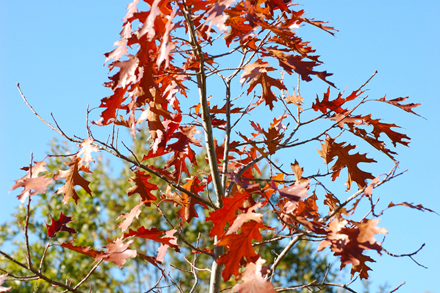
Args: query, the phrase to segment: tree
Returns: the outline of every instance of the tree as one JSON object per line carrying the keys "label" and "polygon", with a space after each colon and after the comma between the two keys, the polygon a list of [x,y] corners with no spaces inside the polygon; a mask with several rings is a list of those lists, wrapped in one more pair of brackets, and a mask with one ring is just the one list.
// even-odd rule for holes
{"label": "tree", "polygon": [[[87,199],[81,202],[79,211],[76,206],[63,204],[57,196],[50,196],[63,184],[58,184],[51,186],[33,202],[33,209],[41,213],[42,217],[33,217],[29,219],[28,229],[40,240],[30,244],[30,250],[34,252],[44,251],[41,245],[49,241],[48,230],[46,224],[50,224],[52,215],[71,215],[79,213],[89,217],[77,217],[68,225],[73,229],[79,232],[76,241],[88,246],[98,247],[109,238],[117,237],[112,226],[105,225],[109,219],[116,219],[120,214],[136,205],[136,197],[127,197],[122,201],[117,199],[123,198],[130,187],[129,180],[131,173],[130,166],[126,161],[120,173],[115,175],[110,166],[110,162],[100,155],[88,179],[92,182],[100,182],[98,186],[90,187],[94,196],[92,201]],[[93,280],[89,280],[84,285],[100,288],[99,292],[118,292],[122,291],[133,292],[141,292],[156,282],[157,274],[151,274],[151,268],[145,260],[136,258],[124,265],[123,276],[114,273],[114,267],[111,263],[105,262],[100,265],[100,270],[94,272]],[[63,248],[59,244],[70,241],[70,233],[60,233],[45,252],[45,262],[52,264],[44,268],[45,275],[52,279],[69,279],[73,283],[81,281],[82,276],[69,273],[85,271],[89,268],[88,256]],[[327,280],[333,280],[333,272],[328,270],[328,261],[320,255],[316,255],[309,243],[304,241],[297,246],[296,253],[285,257],[280,265],[284,267],[295,267],[295,270],[286,270],[284,277],[291,281],[311,281],[322,278],[327,271]],[[66,142],[52,140],[50,153],[57,156],[49,158],[46,168],[51,172],[56,172],[63,167],[63,156],[76,152]],[[21,231],[17,220],[11,220],[0,228],[0,240],[7,241],[19,235]],[[35,280],[20,284],[20,292],[51,292],[51,283]],[[185,231],[185,238],[196,242],[198,234],[208,237],[209,224],[203,221],[198,221],[190,231]],[[131,148],[133,152],[139,156],[148,151],[147,138],[148,131],[145,130],[138,135]],[[160,214],[151,213],[142,217],[142,226],[166,228],[167,224],[163,225]],[[15,241],[11,256],[19,262],[26,262],[25,257],[20,249],[26,244],[20,239]],[[137,238],[136,245],[152,255],[158,250],[158,244]],[[169,262],[178,267],[184,267],[188,265],[180,253],[172,253]],[[5,271],[13,271],[15,275],[26,275],[26,270],[12,262],[6,262]],[[198,288],[209,288],[209,276],[206,271],[204,277],[201,272],[199,276],[199,283]],[[182,279],[181,286],[185,292],[193,286],[190,279]],[[26,215],[26,211],[18,206],[15,213],[16,217],[22,221]],[[315,272],[309,273],[305,279],[300,279],[306,274],[295,274],[299,270],[308,271],[313,267]],[[279,242],[274,242],[266,249],[276,251],[280,250]],[[199,154],[197,158],[199,166],[205,164],[204,154]],[[157,179],[152,181],[162,189],[167,187]],[[108,201],[107,209],[100,208],[100,202]],[[86,197],[87,193],[83,190],[78,190],[80,198]],[[168,217],[172,217],[173,213],[172,209],[164,210]],[[155,165],[163,167],[164,163],[155,161]],[[138,223],[133,223],[131,229]],[[91,238],[89,230],[93,233]],[[41,254],[36,257],[41,259]],[[77,261],[67,261],[73,259]]]}
{"label": "tree", "polygon": [[[242,292],[265,290],[274,293],[274,287],[285,283],[278,271],[280,263],[301,240],[319,240],[319,251],[327,247],[341,260],[341,268],[351,264],[351,274],[366,280],[372,258],[364,252],[375,249],[379,254],[386,251],[373,235],[386,233],[386,229],[378,227],[378,217],[384,213],[378,210],[371,190],[398,176],[396,152],[384,143],[408,145],[409,136],[394,130],[398,125],[383,122],[371,114],[361,114],[362,106],[368,103],[390,104],[411,113],[418,104],[405,104],[406,98],[367,98],[364,89],[369,80],[351,93],[335,94],[329,73],[316,69],[321,62],[312,47],[296,34],[302,25],[311,25],[331,34],[336,31],[322,22],[306,17],[303,11],[283,1],[194,1],[158,1],[149,1],[150,9],[144,12],[137,12],[138,0],[130,5],[116,49],[106,55],[110,70],[120,68],[106,84],[114,93],[101,101],[101,119],[91,123],[99,126],[112,125],[110,140],[95,138],[88,123],[89,138],[81,139],[67,136],[60,129],[50,126],[69,140],[80,144],[80,152],[66,158],[66,169],[38,176],[45,171],[42,160],[26,168],[27,175],[17,180],[12,189],[24,188],[18,198],[28,206],[23,226],[27,248],[31,197],[42,192],[55,180],[65,180],[55,194],[63,194],[65,204],[81,204],[82,199],[74,188],[79,186],[92,196],[89,182],[79,172],[90,172],[91,153],[104,150],[134,166],[128,196],[139,194],[139,202],[121,216],[117,235],[106,242],[105,251],[86,247],[86,243],[65,242],[60,246],[96,259],[92,271],[103,262],[111,262],[122,267],[129,258],[142,257],[163,271],[164,254],[169,247],[177,251],[186,248],[194,263],[188,271],[197,284],[197,257],[212,260],[210,292],[219,292],[221,275],[225,282],[233,277],[242,279],[231,290]],[[121,148],[116,129],[127,127],[135,138],[139,135],[137,129],[141,123],[147,124],[151,142],[149,150],[142,158],[128,149]],[[359,142],[388,157],[395,165],[386,175],[372,174],[357,164],[377,162],[372,158],[354,150]],[[310,81],[316,77],[329,84],[328,90],[314,101],[303,99],[299,91],[299,81]],[[4,256],[45,281],[71,291],[79,291],[79,285],[64,284],[48,277],[33,266],[31,251],[26,248],[26,262],[18,262],[2,251]],[[140,213],[159,213],[170,226],[166,230],[142,225],[135,230],[129,225],[137,223]],[[48,236],[54,237],[61,231],[76,234],[71,227],[71,218],[61,214],[53,219],[48,229]],[[134,242],[138,237],[161,243],[157,256],[146,256]],[[209,223],[208,238],[187,240],[186,231],[199,222]],[[278,290],[334,285],[346,288],[343,284],[330,284],[324,281],[302,284],[287,284]],[[327,166],[325,173],[318,170],[322,167],[308,151],[310,146],[319,148],[318,154]],[[206,150],[207,169],[197,163],[196,150]],[[282,243],[276,255],[266,251],[267,243]],[[224,95],[211,88],[213,78],[224,85]],[[148,164],[145,159],[165,159],[165,168]],[[336,183],[346,181],[347,191],[358,189],[347,197]],[[388,206],[403,205],[422,210],[429,210],[421,206],[405,202]],[[290,165],[287,169],[276,160],[288,156]],[[364,218],[362,211],[355,214],[365,203],[369,212]],[[171,276],[166,276],[179,290],[182,286]],[[295,83],[298,74],[298,86],[291,92],[287,85]],[[160,190],[153,177],[168,185]],[[201,131],[206,144],[204,149],[198,135]],[[174,210],[173,217],[169,218],[163,210]],[[247,124],[245,119],[251,111],[254,115]],[[198,94],[198,102],[190,96],[194,91]],[[307,158],[296,156],[303,150]],[[269,175],[260,171],[266,165]],[[141,26],[133,31],[133,23]]]}

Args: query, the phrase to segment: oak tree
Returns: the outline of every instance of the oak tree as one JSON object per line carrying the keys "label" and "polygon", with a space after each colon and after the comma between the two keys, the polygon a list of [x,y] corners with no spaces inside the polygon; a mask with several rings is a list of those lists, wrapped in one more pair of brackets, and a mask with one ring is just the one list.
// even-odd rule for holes
{"label": "oak tree", "polygon": [[[2,256],[20,268],[21,274],[8,270],[0,278],[25,282],[38,279],[67,292],[86,292],[88,283],[95,291],[103,291],[93,285],[93,274],[98,267],[113,264],[122,269],[135,260],[149,262],[157,272],[157,282],[151,285],[149,292],[176,291],[204,292],[200,277],[209,274],[208,292],[217,292],[226,288],[232,292],[277,292],[338,287],[354,292],[347,283],[330,282],[324,269],[322,279],[309,280],[307,271],[297,270],[305,276],[286,280],[284,271],[290,269],[285,262],[302,244],[317,242],[317,251],[329,251],[339,259],[341,269],[348,266],[352,278],[368,279],[374,254],[388,253],[377,237],[389,233],[379,222],[387,209],[400,205],[424,211],[432,211],[420,205],[406,202],[390,203],[385,210],[378,210],[374,189],[398,176],[397,145],[408,146],[410,138],[394,123],[362,110],[365,104],[374,103],[381,107],[395,107],[417,116],[413,109],[421,104],[407,102],[408,97],[367,97],[366,87],[372,76],[352,92],[339,91],[328,72],[318,69],[322,61],[310,43],[297,34],[303,26],[311,26],[333,36],[337,30],[324,22],[311,18],[292,1],[270,0],[219,1],[207,0],[145,0],[147,4],[134,0],[128,8],[115,49],[104,56],[111,75],[105,85],[112,93],[99,103],[99,119],[92,121],[87,113],[87,137],[68,136],[58,124],[52,125],[34,112],[46,124],[68,140],[77,144],[77,152],[56,157],[63,160],[63,168],[52,170],[45,168],[47,157],[24,166],[25,175],[17,180],[10,190],[21,190],[18,198],[25,206],[24,218],[16,218],[23,230],[25,246],[22,261],[1,250]],[[108,218],[103,225],[112,232],[110,238],[102,238],[103,227],[90,227],[84,231],[74,228],[75,219],[89,216],[79,213],[44,214],[47,232],[37,253],[30,244],[30,217],[39,217],[32,200],[39,194],[56,197],[60,204],[77,207],[90,200],[100,209],[110,209],[120,202],[130,202],[129,209],[119,211],[117,218]],[[98,152],[106,152],[130,165],[130,177],[123,185],[125,196],[116,198],[111,196],[114,185],[101,184],[92,167]],[[83,262],[89,261],[90,270],[61,272],[82,277],[67,283],[45,273],[47,251],[59,249],[80,255]],[[119,129],[128,129],[133,138],[150,145],[140,154],[118,138]],[[328,89],[314,98],[301,96],[299,85],[307,86],[312,81],[328,84]],[[369,165],[384,159],[381,154],[394,163],[393,169],[375,175],[369,170]],[[184,261],[170,273],[170,265],[178,260],[169,256],[171,251],[179,254]],[[94,127],[106,127],[110,133],[107,138],[95,137]],[[96,201],[93,195],[108,188],[111,194]],[[148,242],[158,246],[152,254],[143,244]],[[368,154],[358,150],[360,142],[372,151]],[[91,235],[101,237],[99,243],[86,240]],[[151,213],[161,220],[153,223],[147,219]],[[198,154],[203,154],[203,162],[198,161]]]}

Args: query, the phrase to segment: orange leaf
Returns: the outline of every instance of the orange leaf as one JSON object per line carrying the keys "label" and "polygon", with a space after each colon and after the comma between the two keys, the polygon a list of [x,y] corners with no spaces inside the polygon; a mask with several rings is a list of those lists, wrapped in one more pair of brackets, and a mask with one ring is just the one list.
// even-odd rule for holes
{"label": "orange leaf", "polygon": [[228,252],[222,255],[218,260],[219,265],[224,263],[225,267],[222,273],[224,281],[227,281],[231,275],[239,276],[239,271],[240,263],[243,258],[248,262],[256,261],[259,256],[254,250],[252,243],[253,239],[260,241],[263,239],[259,229],[265,227],[262,223],[258,223],[254,221],[249,221],[251,222],[244,223],[241,228],[241,233],[224,236],[221,241],[216,245],[221,246],[229,246]]}
{"label": "orange leaf", "polygon": [[56,191],[55,194],[64,193],[64,197],[63,200],[64,204],[67,204],[69,199],[72,197],[77,205],[79,197],[75,190],[75,186],[77,185],[81,186],[91,197],[91,191],[88,185],[91,183],[80,176],[78,166],[80,159],[74,156],[69,163],[63,163],[70,167],[65,171],[59,171],[54,177],[55,181],[62,178],[66,180],[65,184]]}
{"label": "orange leaf", "polygon": [[365,154],[349,154],[350,151],[357,147],[349,144],[344,146],[345,143],[336,143],[333,138],[327,137],[324,144],[321,144],[323,150],[318,150],[319,154],[324,160],[327,165],[331,163],[336,156],[339,158],[337,160],[331,168],[332,171],[336,171],[332,175],[333,182],[339,175],[341,169],[346,167],[348,172],[348,177],[346,182],[347,190],[349,190],[353,181],[357,183],[360,190],[361,189],[366,186],[365,179],[374,179],[374,176],[370,173],[365,172],[359,169],[357,164],[362,163],[366,163],[377,162],[373,159],[367,158]]}

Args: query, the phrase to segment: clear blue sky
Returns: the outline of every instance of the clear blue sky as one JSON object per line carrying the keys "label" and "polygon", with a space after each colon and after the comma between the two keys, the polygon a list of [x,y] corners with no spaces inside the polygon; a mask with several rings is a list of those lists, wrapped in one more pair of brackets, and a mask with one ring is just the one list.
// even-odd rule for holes
{"label": "clear blue sky", "polygon": [[[10,213],[19,203],[14,193],[8,194],[13,181],[24,174],[18,169],[29,163],[29,154],[34,151],[34,158],[40,160],[45,156],[50,139],[57,135],[38,120],[23,103],[14,83],[19,82],[28,99],[41,116],[50,119],[51,111],[67,133],[85,136],[85,116],[87,103],[97,107],[102,97],[110,94],[101,84],[107,80],[107,68],[103,66],[105,52],[109,52],[118,38],[126,6],[130,1],[0,1],[0,30],[2,38],[0,49],[0,86],[1,92],[0,125],[1,142],[0,147],[0,224],[11,217]],[[438,1],[300,1],[310,16],[320,20],[328,20],[339,32],[335,38],[315,30],[299,30],[305,39],[311,41],[325,63],[323,68],[335,74],[331,79],[340,88],[356,89],[376,70],[380,72],[369,84],[371,98],[410,96],[410,102],[422,102],[422,106],[416,109],[426,120],[398,111],[383,112],[386,119],[404,127],[403,131],[412,138],[410,148],[398,147],[402,169],[409,169],[406,175],[399,177],[377,191],[381,198],[396,202],[408,201],[423,205],[440,212],[438,185],[439,171],[440,120],[438,112],[440,105],[438,94],[440,59],[438,52],[440,45],[440,19],[438,15],[440,5]],[[440,270],[440,255],[437,250],[440,244],[439,216],[398,207],[389,211],[379,224],[389,231],[385,244],[388,250],[397,254],[413,252],[424,242],[427,246],[414,258],[430,269],[425,270],[407,258],[375,257],[379,262],[372,265],[373,290],[387,281],[393,289],[405,280],[407,284],[398,292],[438,292],[438,278]],[[314,83],[317,87],[303,92],[303,96],[313,99],[327,88],[325,84]]]}

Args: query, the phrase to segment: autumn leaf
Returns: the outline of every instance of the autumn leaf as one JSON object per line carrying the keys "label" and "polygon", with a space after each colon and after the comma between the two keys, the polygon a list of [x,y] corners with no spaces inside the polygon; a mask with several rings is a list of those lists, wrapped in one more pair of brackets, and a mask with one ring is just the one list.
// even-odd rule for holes
{"label": "autumn leaf", "polygon": [[[12,287],[6,287],[0,286],[0,292],[7,292],[12,290]],[[0,276],[0,285],[5,281],[7,276],[9,275],[7,274],[3,274],[1,275]]]}
{"label": "autumn leaf", "polygon": [[72,222],[72,216],[66,216],[61,212],[58,220],[56,220],[50,215],[52,221],[50,226],[46,222],[46,226],[48,231],[48,236],[50,237],[54,237],[58,232],[65,231],[69,233],[71,235],[76,233],[78,232],[74,229],[66,226],[68,223]]}
{"label": "autumn leaf", "polygon": [[20,187],[24,187],[22,191],[17,197],[23,204],[29,196],[37,195],[36,194],[45,192],[49,184],[53,183],[53,178],[49,177],[38,177],[39,174],[48,170],[43,166],[46,164],[44,161],[34,162],[35,163],[31,167],[27,166],[20,169],[27,171],[26,175],[14,181],[15,183],[9,191],[15,190]]}
{"label": "autumn leaf", "polygon": [[100,257],[105,253],[102,251],[98,251],[94,250],[89,247],[83,246],[75,246],[73,245],[74,239],[66,243],[63,243],[59,246],[64,247],[70,249],[70,250],[78,252],[91,257],[95,258],[95,262],[98,259],[102,258]]}
{"label": "autumn leaf", "polygon": [[[195,209],[195,205],[197,204],[207,208],[205,204],[192,197],[188,196],[186,193],[182,193],[183,202],[184,204],[177,213],[179,218],[186,221],[188,223],[195,217],[199,217]],[[192,177],[187,179],[187,183],[182,186],[182,187],[191,192],[197,194],[203,191],[206,187],[204,183],[200,181],[199,177]]]}
{"label": "autumn leaf", "polygon": [[361,280],[368,278],[368,271],[372,269],[365,262],[375,262],[372,258],[363,254],[364,251],[372,249],[380,253],[381,249],[381,245],[376,240],[374,235],[379,234],[387,234],[387,231],[383,228],[377,227],[378,219],[373,220],[369,219],[365,219],[361,222],[357,222],[349,221],[353,224],[350,228],[345,226],[349,223],[347,220],[335,218],[326,230],[328,233],[325,240],[320,243],[317,250],[321,250],[330,245],[331,250],[333,251],[335,256],[341,256],[341,269],[348,264],[352,264],[351,276],[353,277],[354,273],[359,272]]}
{"label": "autumn leaf", "polygon": [[131,187],[128,191],[128,195],[130,196],[136,193],[138,193],[141,197],[141,199],[146,206],[150,206],[151,205],[151,201],[157,200],[157,198],[150,192],[152,191],[160,189],[154,184],[148,182],[148,179],[152,178],[150,174],[145,174],[145,171],[136,170],[134,176],[129,179],[129,181],[134,182],[135,182],[135,185]]}
{"label": "autumn leaf", "polygon": [[228,222],[232,224],[237,215],[236,216],[236,211],[242,206],[244,202],[250,195],[248,192],[244,191],[240,192],[235,193],[233,197],[226,198],[222,198],[223,202],[223,207],[217,210],[211,212],[205,221],[211,221],[215,224],[209,235],[212,237],[216,236],[220,237],[223,233],[225,227]]}
{"label": "autumn leaf", "polygon": [[267,75],[267,72],[275,70],[274,68],[270,66],[267,62],[263,62],[259,59],[253,63],[246,66],[245,70],[242,75],[240,81],[242,84],[248,80],[249,87],[247,93],[248,94],[253,90],[256,85],[261,84],[262,88],[261,100],[265,101],[272,111],[274,106],[273,103],[277,101],[277,97],[272,93],[271,87],[274,86],[282,90],[287,90],[280,79],[275,79]]}
{"label": "autumn leaf", "polygon": [[218,263],[225,265],[225,267],[222,272],[223,280],[226,281],[233,275],[238,276],[239,272],[240,263],[243,258],[248,262],[256,261],[259,256],[254,250],[252,243],[253,239],[260,241],[263,239],[259,229],[266,228],[262,223],[258,223],[254,221],[244,223],[241,227],[241,232],[238,234],[225,235],[217,245],[220,246],[228,246],[228,251],[218,259]]}
{"label": "autumn leaf", "polygon": [[171,230],[166,232],[165,237],[162,238],[164,238],[168,240],[169,241],[165,244],[164,242],[158,249],[158,254],[156,258],[158,262],[163,262],[164,259],[167,251],[169,247],[173,247],[178,253],[180,251],[177,244],[177,238],[174,236],[173,235],[178,231],[174,229]]}
{"label": "autumn leaf", "polygon": [[348,177],[346,182],[347,190],[350,190],[353,181],[357,183],[360,190],[361,189],[366,186],[366,179],[374,179],[374,176],[370,173],[360,170],[357,164],[362,163],[366,163],[377,162],[373,159],[367,158],[365,154],[349,154],[350,151],[357,147],[349,144],[341,143],[336,143],[333,138],[327,137],[324,144],[321,144],[323,150],[318,150],[318,152],[323,159],[327,165],[331,163],[337,155],[338,158],[334,164],[330,169],[335,172],[332,175],[333,182],[339,175],[341,170],[346,167],[348,172]]}
{"label": "autumn leaf", "polygon": [[242,274],[241,279],[243,282],[237,284],[232,288],[230,292],[246,293],[275,293],[277,292],[274,288],[272,283],[271,283],[262,276],[263,264],[267,261],[260,257],[255,263],[251,262],[247,264],[245,270]]}
{"label": "autumn leaf", "polygon": [[437,214],[439,214],[433,210],[424,207],[420,204],[417,205],[413,203],[404,202],[396,204],[392,203],[394,202],[389,202],[391,203],[388,205],[388,209],[389,208],[396,206],[405,206],[414,209],[416,209],[420,211],[426,211],[431,212]]}
{"label": "autumn leaf", "polygon": [[[167,245],[171,247],[177,251],[179,251],[178,245],[177,245],[176,241],[176,237],[173,236],[174,233],[171,234],[167,232],[169,231],[161,231],[154,227],[149,229],[147,229],[143,226],[141,227],[135,231],[130,229],[129,232],[124,234],[124,238],[131,237],[136,237],[153,240],[154,241],[163,244]],[[168,235],[170,234],[171,236]],[[161,236],[163,237],[158,237]]]}
{"label": "autumn leaf", "polygon": [[22,205],[28,197],[31,196],[35,195],[39,193],[44,193],[46,190],[49,184],[53,183],[54,179],[51,177],[34,177],[30,178],[26,178],[16,183],[11,187],[10,191],[14,190],[20,187],[24,187],[23,188],[22,192],[16,197],[21,201]]}
{"label": "autumn leaf", "polygon": [[140,208],[144,203],[145,202],[140,202],[139,204],[132,208],[132,210],[127,214],[121,214],[116,220],[124,219],[125,220],[118,225],[118,226],[122,231],[122,232],[126,230],[132,223],[134,219],[134,218],[138,218],[139,214],[141,213]]}
{"label": "autumn leaf", "polygon": [[78,164],[80,159],[76,157],[73,157],[70,162],[65,163],[70,169],[63,171],[59,171],[54,177],[55,180],[64,179],[66,180],[64,185],[58,189],[55,193],[56,194],[64,193],[64,197],[63,200],[64,204],[67,204],[69,199],[72,197],[77,205],[79,197],[75,190],[75,186],[80,185],[91,197],[91,191],[88,185],[90,182],[81,177],[79,173],[79,168]]}
{"label": "autumn leaf", "polygon": [[300,184],[298,179],[293,185],[285,187],[278,189],[278,193],[279,192],[281,196],[285,197],[292,201],[298,201],[302,198],[307,197],[308,194],[307,191],[310,180],[307,179],[307,180]]}
{"label": "autumn leaf", "polygon": [[92,144],[94,140],[89,138],[86,138],[81,144],[81,150],[78,152],[77,157],[79,157],[83,155],[81,159],[78,164],[79,169],[82,165],[83,166],[87,169],[89,169],[89,166],[90,162],[95,162],[95,161],[91,155],[92,152],[99,152],[98,148]]}
{"label": "autumn leaf", "polygon": [[385,96],[381,98],[374,101],[378,101],[383,102],[396,106],[405,111],[421,117],[419,114],[415,113],[412,109],[421,105],[421,103],[415,103],[405,104],[401,104],[401,102],[403,102],[409,98],[410,97],[401,97],[390,100],[386,100],[385,97],[387,96]]}
{"label": "autumn leaf", "polygon": [[117,240],[111,241],[104,247],[108,249],[104,254],[97,256],[97,260],[101,258],[107,261],[112,261],[116,265],[121,268],[125,263],[128,258],[134,258],[137,254],[136,250],[128,249],[129,245],[133,243],[135,240],[130,240],[125,243],[120,237]]}
{"label": "autumn leaf", "polygon": [[242,226],[245,222],[250,220],[254,221],[258,223],[262,223],[263,214],[257,213],[254,212],[255,209],[263,207],[263,203],[256,203],[256,204],[249,208],[248,209],[246,213],[243,213],[237,216],[233,223],[229,228],[226,234],[227,235],[229,235],[237,232]]}

